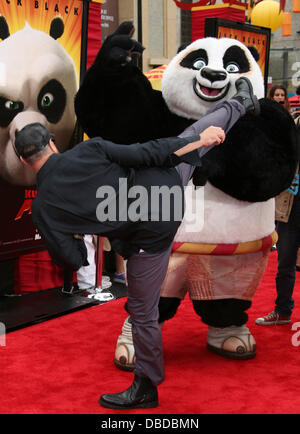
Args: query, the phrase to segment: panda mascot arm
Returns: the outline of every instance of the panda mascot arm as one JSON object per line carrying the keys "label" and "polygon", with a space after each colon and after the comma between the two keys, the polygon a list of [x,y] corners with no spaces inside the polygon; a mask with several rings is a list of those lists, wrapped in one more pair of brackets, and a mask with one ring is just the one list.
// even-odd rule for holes
{"label": "panda mascot arm", "polygon": [[75,109],[78,121],[83,129],[89,137],[100,136],[118,143],[129,144],[156,138],[172,136],[181,133],[190,122],[176,115],[169,110],[160,92],[153,89],[148,79],[135,64],[135,60],[142,52],[144,48],[138,42],[131,38],[134,28],[131,22],[123,22],[114,33],[106,38],[94,62],[85,75],[75,98]]}
{"label": "panda mascot arm", "polygon": [[193,177],[195,185],[203,185],[208,178],[213,185],[236,199],[252,202],[261,202],[276,196],[291,185],[299,157],[299,138],[293,120],[287,111],[279,103],[266,99],[260,99],[261,113],[259,117],[248,114],[242,117],[227,134],[226,139],[221,149],[214,148],[202,158],[202,167],[196,169]]}
{"label": "panda mascot arm", "polygon": [[289,187],[295,172],[298,155],[298,146],[295,126],[291,117],[278,103],[262,98],[264,94],[263,80],[259,67],[249,49],[239,41],[228,39],[205,38],[195,41],[177,54],[166,68],[162,81],[162,92],[154,90],[145,76],[133,63],[131,53],[136,52],[141,53],[143,49],[140,44],[131,38],[133,27],[129,22],[121,24],[117,31],[106,39],[93,64],[86,74],[75,99],[75,108],[79,123],[90,137],[100,135],[106,139],[125,144],[157,138],[176,135],[219,103],[229,99],[236,93],[235,82],[240,76],[246,76],[252,83],[255,94],[260,98],[261,116],[252,116],[248,114],[239,120],[229,132],[223,145],[207,153],[202,160],[202,166],[195,174],[195,183],[203,185],[208,180],[216,187],[237,199],[252,202],[265,201]]}

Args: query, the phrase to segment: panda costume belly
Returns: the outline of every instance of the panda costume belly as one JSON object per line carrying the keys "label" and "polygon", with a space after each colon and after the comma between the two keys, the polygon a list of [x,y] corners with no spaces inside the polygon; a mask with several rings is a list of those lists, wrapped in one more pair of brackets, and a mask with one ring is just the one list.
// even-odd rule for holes
{"label": "panda costume belly", "polygon": [[276,242],[274,215],[274,198],[264,202],[253,203],[240,201],[228,195],[207,182],[204,187],[200,187],[196,190],[192,188],[187,189],[185,195],[187,214],[177,232],[174,243],[168,271],[161,292],[162,297],[174,298],[179,297],[183,299],[187,291],[192,300],[212,300],[233,299],[247,300],[251,301],[267,264],[267,260],[271,246]]}
{"label": "panda costume belly", "polygon": [[[244,115],[229,132],[224,143],[207,153],[202,159],[202,168],[196,169],[193,180],[202,190],[200,213],[193,226],[199,228],[191,234],[187,228],[190,224],[187,213],[176,236],[167,275],[162,289],[159,310],[161,323],[174,315],[182,297],[189,291],[196,312],[209,327],[207,338],[208,348],[228,358],[247,359],[255,356],[256,350],[255,341],[246,326],[247,318],[245,311],[250,307],[252,298],[265,268],[274,230],[274,197],[289,186],[295,173],[297,148],[295,126],[289,115],[279,105],[268,100],[260,99],[261,116]],[[97,134],[120,143],[131,143],[152,138],[178,135],[196,120],[201,118],[218,103],[231,98],[236,92],[235,81],[243,75],[249,79],[258,98],[263,98],[264,88],[261,71],[250,49],[237,40],[208,38],[195,41],[177,54],[165,69],[162,80],[162,92],[151,88],[149,82],[132,61],[132,53],[143,51],[138,43],[128,36],[133,28],[129,23],[123,23],[114,34],[107,38],[83,81],[75,100],[75,108],[79,122],[89,136]],[[117,343],[114,363],[122,369],[132,370],[134,364],[134,349],[132,345],[130,318],[126,318]],[[199,199],[187,196],[187,200],[193,206]]]}

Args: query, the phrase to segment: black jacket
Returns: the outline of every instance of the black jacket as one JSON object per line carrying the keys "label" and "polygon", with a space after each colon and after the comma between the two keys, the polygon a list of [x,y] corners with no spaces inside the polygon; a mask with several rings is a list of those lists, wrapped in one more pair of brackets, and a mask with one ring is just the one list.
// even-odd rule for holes
{"label": "black jacket", "polygon": [[[83,265],[88,265],[86,248],[83,241],[74,238],[73,234],[96,234],[108,237],[114,250],[125,258],[141,249],[150,252],[159,252],[167,249],[174,237],[179,225],[178,214],[174,216],[174,204],[171,200],[169,221],[163,221],[163,206],[154,209],[150,203],[151,187],[156,186],[178,187],[183,192],[183,187],[179,176],[174,166],[181,161],[173,152],[191,142],[199,140],[199,135],[187,138],[171,138],[154,140],[144,144],[118,145],[98,137],[79,144],[74,148],[61,154],[53,154],[40,169],[37,176],[37,195],[33,202],[32,209],[33,220],[54,262],[58,265],[76,270]],[[187,161],[201,165],[197,151],[188,154]],[[140,188],[149,195],[137,201]],[[140,216],[139,222],[128,218],[129,209],[131,214]],[[138,203],[143,205],[144,212],[142,216],[136,208]],[[133,197],[128,197],[131,187],[135,187],[134,193]],[[184,207],[183,195],[180,207]],[[112,193],[116,191],[116,198]]]}

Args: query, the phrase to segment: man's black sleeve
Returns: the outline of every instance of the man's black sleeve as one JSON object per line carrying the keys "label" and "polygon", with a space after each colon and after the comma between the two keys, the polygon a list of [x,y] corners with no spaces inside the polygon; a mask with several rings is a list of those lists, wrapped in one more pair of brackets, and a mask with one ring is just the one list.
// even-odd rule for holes
{"label": "man's black sleeve", "polygon": [[53,261],[55,263],[61,267],[71,269],[75,271],[85,265],[89,265],[87,258],[87,250],[84,241],[81,239],[75,239],[72,234],[63,234],[55,231],[51,231],[53,232],[47,234],[47,239],[42,236],[44,238],[46,246]]}
{"label": "man's black sleeve", "polygon": [[81,239],[75,239],[72,234],[64,233],[51,229],[46,222],[36,210],[35,201],[33,202],[32,213],[33,221],[36,228],[37,228],[54,263],[63,268],[69,268],[67,269],[77,270],[84,265],[88,265],[87,256],[87,250],[84,241]]}
{"label": "man's black sleeve", "polygon": [[106,141],[100,141],[96,143],[100,152],[104,152],[107,158],[111,161],[117,163],[121,166],[134,168],[147,167],[171,167],[178,164],[178,160],[172,158],[172,154],[179,149],[188,144],[199,140],[200,136],[199,135],[183,138],[175,137],[162,139],[152,140],[148,142],[129,145],[121,145]]}

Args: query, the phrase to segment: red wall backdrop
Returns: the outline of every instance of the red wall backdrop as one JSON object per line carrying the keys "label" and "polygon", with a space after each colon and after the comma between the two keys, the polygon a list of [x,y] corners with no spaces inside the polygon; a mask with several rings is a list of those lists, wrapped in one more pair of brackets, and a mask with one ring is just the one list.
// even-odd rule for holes
{"label": "red wall backdrop", "polygon": [[221,7],[217,6],[208,6],[204,7],[196,8],[192,10],[192,41],[194,41],[205,36],[205,19],[209,17],[222,18],[234,21],[245,22],[245,9],[240,7],[225,5]]}

